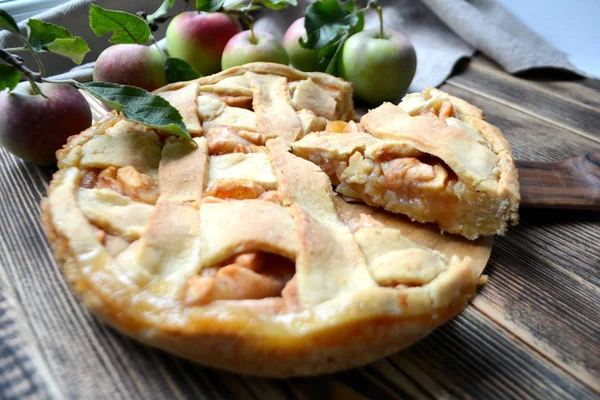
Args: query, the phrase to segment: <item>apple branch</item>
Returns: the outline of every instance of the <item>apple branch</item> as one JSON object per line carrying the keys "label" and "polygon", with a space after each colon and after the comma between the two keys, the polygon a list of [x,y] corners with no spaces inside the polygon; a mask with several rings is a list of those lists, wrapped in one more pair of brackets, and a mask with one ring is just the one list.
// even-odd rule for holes
{"label": "apple branch", "polygon": [[247,0],[239,0],[234,3],[226,8],[225,11],[226,12],[227,12],[231,10],[236,9]]}
{"label": "apple branch", "polygon": [[45,74],[45,70],[43,65],[35,50],[32,48],[27,39],[21,35],[18,35],[19,37],[23,42],[26,49],[29,50],[38,66],[40,76],[44,76]]}
{"label": "apple branch", "polygon": [[28,68],[24,63],[22,58],[14,55],[10,53],[5,50],[0,48],[0,58],[8,64],[14,67],[19,70],[22,74],[29,82],[32,88],[33,93],[43,95],[41,96],[46,97],[41,91],[36,82],[41,83],[44,75],[40,72],[36,72]]}

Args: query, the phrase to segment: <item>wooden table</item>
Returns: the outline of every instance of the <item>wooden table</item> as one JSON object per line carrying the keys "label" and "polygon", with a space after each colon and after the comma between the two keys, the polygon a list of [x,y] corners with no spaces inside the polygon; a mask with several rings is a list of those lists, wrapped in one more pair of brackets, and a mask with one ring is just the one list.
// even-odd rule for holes
{"label": "wooden table", "polygon": [[[360,369],[309,379],[276,380],[249,378],[204,368],[134,342],[97,322],[72,295],[44,237],[38,217],[40,201],[53,171],[24,163],[1,150],[0,163],[0,395],[23,397],[122,398],[345,399],[456,398],[598,398],[600,394],[600,212],[521,209],[521,223],[504,237],[497,237],[486,272],[489,282],[462,314],[410,348]],[[490,122],[501,128],[513,146],[516,159],[556,161],[600,149],[600,80],[555,80],[551,75],[530,74],[529,80],[510,76],[482,57],[476,57],[441,88],[484,109]]]}

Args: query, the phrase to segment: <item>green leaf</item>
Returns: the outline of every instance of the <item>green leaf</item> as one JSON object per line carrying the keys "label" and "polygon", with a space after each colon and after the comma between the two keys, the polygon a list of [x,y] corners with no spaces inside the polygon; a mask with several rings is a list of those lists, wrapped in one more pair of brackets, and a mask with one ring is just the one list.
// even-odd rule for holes
{"label": "green leaf", "polygon": [[9,13],[2,9],[0,9],[0,29],[4,29],[16,34],[20,33],[17,23]]}
{"label": "green leaf", "polygon": [[0,90],[3,90],[7,88],[10,90],[14,89],[20,80],[20,73],[18,69],[10,65],[4,64],[0,64]]}
{"label": "green leaf", "polygon": [[91,82],[83,83],[75,82],[76,86],[119,111],[121,111],[126,119],[154,128],[165,131],[177,136],[191,140],[192,139],[184,124],[181,116],[178,110],[171,105],[168,101],[161,97],[150,93],[138,87],[128,86],[102,82]]}
{"label": "green leaf", "polygon": [[144,20],[134,15],[125,12],[108,10],[93,4],[90,7],[89,20],[91,28],[97,36],[101,36],[113,31],[110,42],[117,44],[130,44],[132,43],[143,44],[149,41],[151,33],[150,29]]}
{"label": "green leaf", "polygon": [[30,19],[27,24],[29,32],[28,41],[33,49],[39,52],[44,51],[44,46],[45,46],[60,38],[73,38],[72,34],[66,29],[60,26],[42,21],[37,19]]}
{"label": "green leaf", "polygon": [[282,9],[288,6],[294,6],[298,5],[296,0],[255,0],[253,4],[260,4],[267,8],[271,9],[276,10]]}
{"label": "green leaf", "polygon": [[215,12],[222,8],[225,1],[226,0],[196,0],[196,2],[195,6],[198,11],[209,12]]}
{"label": "green leaf", "polygon": [[79,37],[73,37],[71,33],[66,29],[60,26],[42,21],[37,19],[30,19],[27,24],[29,32],[28,41],[31,46],[35,51],[40,52],[46,51],[61,55],[72,59],[75,63],[80,64],[85,56],[90,50],[83,38]]}
{"label": "green leaf", "polygon": [[192,80],[197,78],[201,76],[201,74],[185,61],[181,59],[172,57],[168,57],[165,64],[167,78],[169,83]]}
{"label": "green leaf", "polygon": [[77,64],[81,64],[84,57],[90,50],[88,44],[80,36],[72,38],[62,38],[56,39],[44,47],[47,51],[67,57],[74,61]]}
{"label": "green leaf", "polygon": [[318,50],[319,65],[330,74],[336,75],[336,61],[345,42],[352,34],[362,31],[364,27],[364,16],[362,12],[355,12],[353,3],[340,4],[337,0],[324,0],[315,2],[308,6],[305,12],[305,28],[307,32],[307,40],[300,39],[300,45],[305,48]]}
{"label": "green leaf", "polygon": [[166,15],[169,10],[174,6],[175,0],[164,0],[160,7],[153,13],[147,16],[146,19],[149,23],[153,23],[155,19]]}

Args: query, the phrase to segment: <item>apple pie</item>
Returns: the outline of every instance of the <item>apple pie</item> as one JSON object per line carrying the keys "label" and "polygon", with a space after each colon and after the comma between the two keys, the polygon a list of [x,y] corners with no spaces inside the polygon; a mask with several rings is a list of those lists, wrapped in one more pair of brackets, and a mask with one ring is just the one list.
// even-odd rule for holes
{"label": "apple pie", "polygon": [[[481,270],[471,257],[450,256],[409,240],[397,229],[386,225],[369,215],[340,212],[344,200],[334,192],[327,172],[344,162],[341,158],[329,166],[293,155],[290,146],[318,135],[308,133],[352,119],[352,85],[325,74],[306,74],[278,65],[259,63],[236,68],[194,81],[171,85],[158,91],[179,109],[194,141],[185,140],[127,121],[119,113],[108,114],[86,131],[74,137],[57,153],[59,170],[55,173],[41,208],[46,233],[71,285],[94,315],[133,338],[199,363],[246,374],[279,377],[326,373],[368,363],[410,345],[458,313],[475,292]],[[384,140],[364,133],[359,125],[349,124],[372,141]],[[348,137],[347,147],[358,140],[348,133],[336,137]],[[373,129],[365,119],[365,129]]]}
{"label": "apple pie", "polygon": [[370,205],[381,207],[391,212],[404,214],[418,222],[436,222],[442,230],[474,239],[481,235],[503,234],[509,225],[518,222],[519,185],[511,148],[499,129],[486,122],[482,111],[462,100],[436,89],[428,89],[423,92],[406,95],[399,105],[386,103],[362,116],[359,124],[341,121],[330,122],[324,131],[311,133],[291,145],[294,153],[318,165],[327,173],[339,194],[351,198],[359,199]]}

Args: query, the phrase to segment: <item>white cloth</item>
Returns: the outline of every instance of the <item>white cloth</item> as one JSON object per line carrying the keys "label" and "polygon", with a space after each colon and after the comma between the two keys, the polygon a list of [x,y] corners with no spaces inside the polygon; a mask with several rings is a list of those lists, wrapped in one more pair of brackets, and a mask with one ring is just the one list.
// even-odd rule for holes
{"label": "white cloth", "polygon": [[[479,50],[498,63],[509,72],[513,73],[540,67],[552,67],[573,71],[585,76],[589,74],[574,67],[568,60],[565,54],[557,50],[521,22],[494,0],[380,0],[384,13],[384,24],[386,28],[396,30],[406,35],[415,46],[418,62],[416,75],[409,90],[414,91],[430,86],[439,86],[450,74],[458,59],[472,56],[475,50]],[[74,0],[35,17],[67,27],[75,35],[81,36],[89,43],[91,51],[85,58],[85,62],[92,62],[104,48],[110,45],[107,37],[97,38],[88,26],[89,4],[93,2],[106,8],[134,12],[142,10],[152,12],[161,4],[161,0],[126,1],[122,0]],[[255,29],[268,31],[281,38],[289,25],[302,14],[309,0],[299,0],[298,5],[278,12],[266,11],[259,15]],[[49,74],[65,73],[73,66],[69,60],[50,54],[42,54]],[[74,69],[71,74],[81,80],[91,80],[91,65]],[[0,33],[0,46],[13,46],[19,44],[5,31]],[[366,17],[366,29],[375,28],[378,23],[376,12],[369,12]],[[166,27],[165,23],[156,34],[157,38],[162,38]]]}

